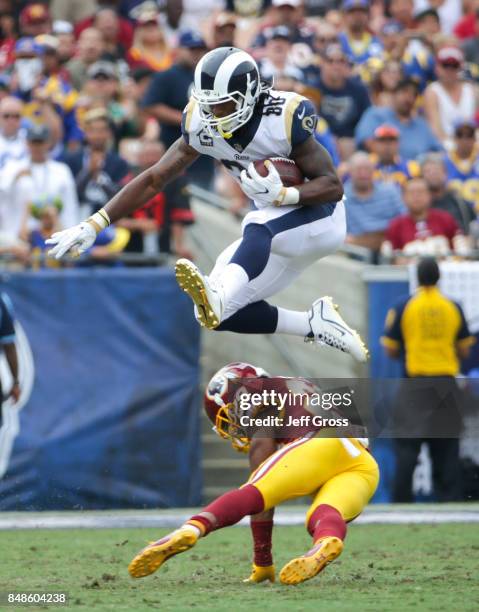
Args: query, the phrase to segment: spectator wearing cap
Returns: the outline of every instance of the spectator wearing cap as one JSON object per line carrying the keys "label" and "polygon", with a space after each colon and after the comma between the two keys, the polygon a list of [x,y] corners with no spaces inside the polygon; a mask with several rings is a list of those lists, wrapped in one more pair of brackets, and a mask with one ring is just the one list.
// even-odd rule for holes
{"label": "spectator wearing cap", "polygon": [[69,74],[62,64],[59,53],[59,41],[58,37],[51,35],[40,35],[34,39],[39,46],[42,62],[42,74],[47,80],[42,86],[46,85],[49,79],[56,79],[59,81],[51,88],[63,93],[73,91],[69,80]]}
{"label": "spectator wearing cap", "polygon": [[84,146],[78,151],[64,155],[63,160],[69,167],[76,181],[77,193],[82,210],[82,216],[88,217],[96,212],[106,204],[131,178],[130,170],[127,162],[112,149],[114,142],[112,129],[106,109],[97,108],[87,112],[83,118],[84,136]]}
{"label": "spectator wearing cap", "polygon": [[64,21],[57,20],[53,22],[52,32],[58,41],[57,54],[61,65],[64,66],[74,55],[76,46],[76,42],[74,34],[74,29],[71,23]]}
{"label": "spectator wearing cap", "polygon": [[96,108],[102,108],[106,110],[113,129],[116,147],[123,137],[124,138],[137,135],[137,120],[118,99],[120,95],[120,85],[116,66],[113,62],[105,60],[101,60],[91,65],[87,71],[87,80],[82,91],[90,101],[89,106],[91,109]]}
{"label": "spectator wearing cap", "polygon": [[290,32],[290,36],[292,44],[299,43],[303,43],[314,49],[315,30],[304,21],[302,10],[302,0],[272,0],[272,10],[268,19],[254,39],[252,45],[255,48],[264,48],[268,38],[268,30],[273,27],[284,26],[288,28]]}
{"label": "spectator wearing cap", "polygon": [[479,64],[479,6],[473,15],[474,19],[475,34],[471,37],[466,39],[462,44],[462,48],[466,61],[475,64]]}
{"label": "spectator wearing cap", "polygon": [[352,64],[362,64],[368,61],[372,57],[378,57],[382,55],[383,48],[380,40],[369,32],[368,27],[370,16],[369,14],[370,4],[369,0],[344,0],[342,4],[342,9],[344,13],[345,29],[339,35],[339,41],[346,56]]}
{"label": "spectator wearing cap", "polygon": [[17,98],[11,96],[7,96],[0,101],[0,170],[11,160],[19,161],[26,158],[28,154],[28,150],[26,142],[26,129],[22,124],[23,102]]}
{"label": "spectator wearing cap", "polygon": [[[425,255],[444,256],[457,248],[459,252],[463,252],[464,242],[464,237],[453,216],[446,211],[432,208],[432,196],[427,181],[421,177],[416,177],[405,183],[403,187],[403,200],[407,208],[407,213],[393,219],[388,226],[382,250],[383,254],[389,255],[393,252],[400,251],[407,257],[415,257],[419,255]],[[396,262],[400,263],[401,259]]]}
{"label": "spectator wearing cap", "polygon": [[299,91],[298,86],[305,80],[305,76],[302,70],[293,63],[290,58],[291,47],[292,47],[289,28],[283,26],[278,26],[267,31],[267,40],[264,51],[263,57],[259,60],[258,65],[260,71],[261,77],[269,81],[274,80],[275,87],[280,90],[293,91]]}
{"label": "spectator wearing cap", "polygon": [[385,232],[390,221],[403,213],[405,209],[400,195],[396,187],[387,183],[374,180],[374,164],[365,152],[356,152],[349,160],[350,179],[345,183],[347,234],[347,242],[377,251],[384,239]]}
{"label": "spectator wearing cap", "polygon": [[454,139],[454,145],[445,158],[445,162],[447,174],[448,186],[471,205],[475,210],[476,214],[479,214],[479,146],[476,140],[476,121],[461,121],[455,126]]}
{"label": "spectator wearing cap", "polygon": [[62,146],[63,138],[63,123],[59,108],[55,106],[51,97],[41,92],[40,84],[44,78],[42,74],[43,69],[42,48],[33,38],[22,38],[17,41],[15,48],[15,60],[10,84],[10,88],[14,95],[24,102],[23,114],[26,120],[48,125],[50,132],[50,140],[53,146]]}
{"label": "spectator wearing cap", "polygon": [[354,149],[354,134],[355,128],[363,114],[370,105],[370,100],[366,87],[357,79],[350,76],[350,66],[347,57],[339,44],[331,44],[326,48],[321,64],[321,72],[317,83],[317,87],[321,94],[319,112],[326,120],[337,140],[341,158],[347,159]]}
{"label": "spectator wearing cap", "polygon": [[435,59],[432,50],[435,47],[433,42],[440,31],[440,26],[439,17],[435,9],[429,9],[423,11],[415,16],[414,21],[415,26],[413,30],[405,33],[404,40],[406,45],[402,59],[402,65],[405,76],[412,78],[417,81],[421,92],[425,89],[429,82],[435,80]]}
{"label": "spectator wearing cap", "polygon": [[159,23],[159,15],[157,11],[153,10],[145,10],[138,15],[136,25],[133,43],[126,56],[130,69],[134,69],[140,67],[146,67],[156,71],[162,71],[168,69],[172,63],[172,56],[162,29]]}
{"label": "spectator wearing cap", "polygon": [[70,76],[71,82],[77,91],[81,91],[87,79],[87,74],[88,68],[101,59],[105,51],[105,48],[102,34],[98,29],[90,27],[83,30],[80,35],[77,44],[75,56],[66,64],[66,68]]}
{"label": "spectator wearing cap", "polygon": [[383,58],[386,60],[394,60],[398,61],[402,59],[405,47],[407,43],[404,34],[403,36],[404,28],[401,23],[393,20],[388,20],[383,25],[380,31],[380,35],[383,48]]}
{"label": "spectator wearing cap", "polygon": [[373,146],[373,152],[370,157],[374,164],[375,168],[374,176],[375,180],[379,180],[394,184],[400,188],[407,180],[420,175],[420,167],[418,163],[412,160],[406,161],[401,158],[399,152],[399,132],[395,127],[384,124],[376,129],[374,133]]}
{"label": "spectator wearing cap", "polygon": [[445,144],[450,144],[454,133],[454,125],[461,120],[473,120],[476,112],[479,107],[479,89],[477,85],[462,80],[460,72],[464,61],[463,53],[459,48],[451,47],[445,47],[439,50],[436,60],[436,71],[438,80],[432,83],[426,88],[424,98],[424,108],[426,117],[438,139]]}
{"label": "spectator wearing cap", "polygon": [[223,11],[216,15],[213,22],[213,27],[211,44],[212,48],[227,47],[233,47],[238,46],[235,42],[237,27],[237,19],[235,13]]}
{"label": "spectator wearing cap", "polygon": [[[205,40],[195,31],[186,30],[180,35],[176,61],[168,70],[155,74],[141,104],[147,113],[156,118],[160,126],[161,131],[160,138],[167,150],[181,135],[182,112],[189,100],[189,91],[193,81],[195,67],[207,50]],[[213,177],[213,160],[203,155],[187,171],[189,177],[204,186],[209,187]]]}
{"label": "spectator wearing cap", "polygon": [[3,216],[1,226],[12,236],[17,237],[22,229],[24,219],[28,214],[29,205],[34,199],[43,198],[59,198],[62,204],[62,211],[60,219],[63,228],[69,227],[79,222],[78,203],[74,179],[69,168],[66,164],[49,159],[50,140],[50,134],[47,126],[39,124],[30,126],[27,132],[28,149],[29,153],[25,160],[9,162],[2,171],[2,186],[4,194]]}
{"label": "spectator wearing cap", "polygon": [[23,37],[17,40],[14,50],[14,61],[12,69],[11,91],[17,96],[22,98],[29,95],[32,90],[38,83],[40,79],[42,70],[42,63],[40,55],[40,46],[35,42],[34,38],[28,37]]}
{"label": "spectator wearing cap", "polygon": [[358,146],[371,152],[373,145],[374,131],[381,125],[386,124],[394,126],[399,132],[399,153],[404,160],[412,160],[425,153],[442,149],[441,145],[426,120],[419,116],[415,110],[415,106],[419,91],[417,83],[408,77],[398,83],[393,98],[392,108],[372,106],[363,115],[356,128],[356,142]]}
{"label": "spectator wearing cap", "polygon": [[45,4],[37,3],[33,3],[28,5],[20,12],[19,21],[21,36],[34,37],[43,34],[49,34],[52,30],[52,23],[49,11]]}
{"label": "spectator wearing cap", "polygon": [[53,152],[53,156],[59,156],[63,147],[73,150],[79,146],[82,138],[82,132],[78,125],[76,115],[76,106],[78,95],[69,82],[68,73],[61,65],[58,55],[58,39],[51,35],[42,35],[36,37],[35,41],[38,46],[39,54],[42,64],[42,72],[37,86],[32,90],[28,100],[26,111],[34,121],[41,120],[36,116],[42,113],[45,105],[49,105],[61,120],[62,128],[62,136]]}
{"label": "spectator wearing cap", "polygon": [[469,223],[475,219],[476,215],[472,207],[466,203],[464,199],[454,190],[448,184],[448,180],[447,171],[444,157],[440,154],[432,153],[425,156],[421,162],[421,173],[428,185],[432,198],[431,206],[436,209],[442,210],[447,212],[454,218],[462,233],[469,234]]}

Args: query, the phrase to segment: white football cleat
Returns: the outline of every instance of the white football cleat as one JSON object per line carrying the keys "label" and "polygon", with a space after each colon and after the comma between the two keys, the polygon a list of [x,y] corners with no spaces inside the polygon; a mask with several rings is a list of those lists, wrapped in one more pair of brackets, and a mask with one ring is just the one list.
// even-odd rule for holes
{"label": "white football cleat", "polygon": [[193,301],[195,305],[195,315],[199,323],[203,326],[209,329],[215,329],[220,323],[224,308],[223,303],[223,299],[219,290],[213,287],[207,276],[202,275],[198,268],[189,260],[182,258],[177,261],[175,266],[176,278],[179,285],[190,297]]}
{"label": "white football cleat", "polygon": [[357,331],[348,326],[338,312],[338,308],[333,302],[331,297],[323,297],[314,302],[310,311],[309,323],[312,331],[305,337],[305,342],[315,342],[335,348],[351,355],[360,362],[366,362],[369,356],[369,351]]}

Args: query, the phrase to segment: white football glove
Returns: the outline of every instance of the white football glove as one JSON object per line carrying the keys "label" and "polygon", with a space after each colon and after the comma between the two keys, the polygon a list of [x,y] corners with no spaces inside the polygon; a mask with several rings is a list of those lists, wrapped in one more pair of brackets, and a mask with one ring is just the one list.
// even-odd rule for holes
{"label": "white football glove", "polygon": [[299,200],[299,191],[293,187],[288,188],[283,185],[279,174],[271,161],[268,160],[264,162],[269,174],[265,177],[260,176],[256,170],[252,161],[248,167],[248,171],[243,170],[240,176],[242,189],[245,194],[254,201],[259,209],[271,206],[279,206],[297,204]]}
{"label": "white football glove", "polygon": [[49,245],[56,245],[47,253],[51,256],[60,259],[67,253],[73,257],[77,257],[91,247],[94,243],[99,232],[109,225],[110,221],[106,212],[102,209],[84,222],[65,230],[54,233],[45,243]]}
{"label": "white football glove", "polygon": [[65,230],[54,233],[45,243],[49,245],[56,245],[47,253],[51,256],[60,259],[66,254],[76,257],[91,247],[95,241],[97,234],[93,226],[87,221],[84,222]]}

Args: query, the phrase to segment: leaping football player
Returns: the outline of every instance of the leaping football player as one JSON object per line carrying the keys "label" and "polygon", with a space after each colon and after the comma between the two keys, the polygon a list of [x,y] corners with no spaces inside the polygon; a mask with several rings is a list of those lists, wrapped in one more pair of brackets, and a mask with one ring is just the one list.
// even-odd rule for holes
{"label": "leaping football player", "polygon": [[[177,260],[176,271],[178,283],[192,298],[199,323],[209,329],[226,330],[241,333],[282,333],[300,336],[309,341],[332,346],[350,354],[360,361],[367,360],[368,352],[358,333],[346,324],[328,296],[316,300],[309,311],[293,311],[271,305],[266,300],[288,286],[313,262],[334,252],[343,244],[346,232],[342,185],[328,153],[314,138],[317,114],[310,100],[292,92],[277,91],[261,80],[257,64],[249,54],[236,48],[218,48],[206,54],[196,67],[191,98],[183,114],[182,135],[156,164],[126,185],[105,207],[77,226],[56,233],[47,242],[53,246],[49,254],[61,258],[65,253],[81,254],[92,245],[99,231],[143,205],[203,153],[220,161],[239,183],[246,195],[254,201],[256,209],[245,216],[241,237],[220,254],[210,275],[204,276],[193,263],[185,259]],[[277,157],[293,160],[306,179],[304,183],[294,187],[285,187],[278,172],[270,161],[264,162],[270,172],[263,178],[252,163]]]}
{"label": "leaping football player", "polygon": [[[291,585],[313,578],[341,554],[347,529],[346,524],[360,514],[375,492],[379,478],[378,465],[367,448],[366,429],[360,425],[348,425],[346,429],[322,425],[312,421],[309,400],[319,389],[307,381],[294,381],[296,385],[303,382],[304,388],[290,388],[294,379],[272,378],[262,369],[245,363],[232,363],[221,369],[209,382],[205,395],[205,410],[218,434],[231,442],[235,449],[249,453],[252,474],[246,484],[219,497],[175,531],[142,549],[129,565],[129,573],[136,578],[144,577],[156,571],[168,559],[193,547],[199,539],[216,530],[235,524],[250,514],[254,548],[253,571],[247,582],[275,581],[272,550],[273,510],[280,503],[306,495],[314,499],[306,515],[306,527],[312,538],[312,548],[303,555],[293,559],[282,568],[279,575],[281,583]],[[281,410],[271,404],[245,408],[240,401],[246,391],[264,394],[293,392],[294,401],[287,400]],[[262,429],[263,418],[275,414],[282,421]],[[290,418],[295,418],[300,425],[291,425]],[[330,416],[339,414],[330,410]],[[301,403],[295,403],[300,395]]]}

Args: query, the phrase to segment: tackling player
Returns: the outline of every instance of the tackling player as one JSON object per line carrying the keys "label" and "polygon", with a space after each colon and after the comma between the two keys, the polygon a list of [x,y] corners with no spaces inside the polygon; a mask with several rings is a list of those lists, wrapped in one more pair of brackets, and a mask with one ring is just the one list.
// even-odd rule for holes
{"label": "tackling player", "polygon": [[[360,514],[375,492],[380,477],[377,463],[367,449],[364,426],[350,425],[339,429],[329,423],[340,413],[330,409],[328,424],[324,426],[313,421],[313,414],[307,408],[312,394],[320,390],[307,381],[271,377],[261,368],[242,363],[233,363],[224,367],[210,380],[205,395],[205,409],[220,436],[231,441],[235,449],[249,453],[252,474],[246,484],[219,497],[177,530],[144,548],[129,564],[129,573],[136,578],[147,576],[157,570],[167,559],[194,546],[198,539],[218,529],[235,524],[247,515],[254,515],[251,524],[254,542],[254,559],[253,572],[248,581],[257,582],[276,579],[271,548],[273,507],[285,501],[307,495],[314,499],[306,515],[306,526],[313,539],[311,550],[286,564],[279,573],[282,584],[297,584],[314,577],[329,563],[341,554],[346,533],[346,524]],[[250,393],[282,393],[287,401],[266,404],[243,406],[241,400],[246,390]],[[291,387],[295,383],[303,385],[299,388]],[[281,423],[267,419],[279,418]]]}
{"label": "tackling player", "polygon": [[[183,114],[182,138],[175,142],[157,164],[131,181],[101,210],[81,224],[53,235],[49,243],[55,245],[50,253],[60,259],[65,253],[81,253],[91,246],[98,232],[144,204],[203,153],[219,160],[240,184],[245,194],[253,200],[257,209],[244,217],[242,237],[221,253],[210,276],[204,276],[191,261],[180,259],[176,265],[177,282],[193,299],[197,320],[206,328],[244,333],[283,333],[302,336],[308,341],[326,344],[351,354],[360,361],[366,361],[368,352],[357,332],[349,327],[338,314],[330,298],[317,299],[310,311],[296,312],[273,306],[265,300],[286,287],[306,268],[320,258],[335,252],[343,243],[346,231],[342,186],[329,155],[314,137],[317,116],[310,100],[292,92],[276,91],[261,81],[257,64],[250,55],[236,48],[218,48],[205,55],[196,67],[192,97]],[[262,178],[255,170],[253,162],[278,157],[293,159],[308,181],[296,187],[285,187],[273,165],[267,160],[269,174]]]}

